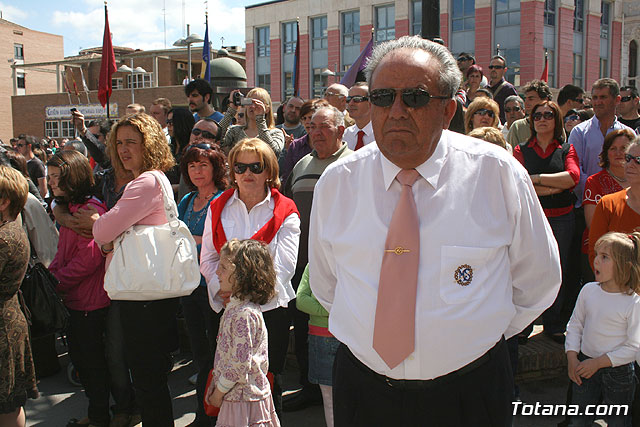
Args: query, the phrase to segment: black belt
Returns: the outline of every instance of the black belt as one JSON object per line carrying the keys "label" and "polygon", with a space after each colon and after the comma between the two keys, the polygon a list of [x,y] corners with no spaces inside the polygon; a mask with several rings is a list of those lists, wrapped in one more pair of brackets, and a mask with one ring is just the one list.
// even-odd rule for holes
{"label": "black belt", "polygon": [[459,377],[467,374],[471,372],[485,364],[495,357],[500,350],[505,341],[504,335],[493,348],[490,349],[483,355],[459,369],[442,376],[429,380],[400,380],[391,378],[377,373],[369,368],[365,365],[353,355],[346,345],[342,344],[348,356],[361,370],[390,387],[403,390],[419,390],[443,385]]}

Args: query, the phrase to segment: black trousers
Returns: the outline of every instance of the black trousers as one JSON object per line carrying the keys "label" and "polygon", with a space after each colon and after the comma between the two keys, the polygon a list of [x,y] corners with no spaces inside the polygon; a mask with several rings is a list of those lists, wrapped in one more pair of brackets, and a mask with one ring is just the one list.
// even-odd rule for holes
{"label": "black trousers", "polygon": [[69,346],[69,355],[74,366],[77,370],[86,395],[89,399],[88,414],[90,420],[93,425],[105,427],[109,425],[110,415],[109,416],[110,381],[105,353],[105,335],[108,307],[88,312],[69,310],[70,322],[67,335]]}
{"label": "black trousers", "polygon": [[172,364],[167,343],[171,336],[171,332],[175,327],[178,298],[153,301],[120,301],[120,311],[124,337],[126,359],[131,370],[136,398],[141,411],[142,422],[144,427],[161,427],[174,426],[172,404],[167,381],[168,374],[172,368]]}
{"label": "black trousers", "polygon": [[262,313],[268,333],[268,348],[269,370],[274,376],[273,399],[275,408],[278,415],[282,414],[282,382],[281,375],[285,366],[286,356],[289,340],[289,335],[290,319],[287,312],[287,308],[281,307]]}
{"label": "black trousers", "polygon": [[333,374],[333,403],[335,427],[393,426],[398,427],[430,426],[437,427],[510,427],[512,420],[512,403],[513,381],[507,348],[503,339],[497,345],[488,361],[475,369],[458,375],[454,372],[433,381],[429,385],[419,388],[406,388],[390,386],[382,378],[356,359],[345,345],[341,344],[336,355]]}

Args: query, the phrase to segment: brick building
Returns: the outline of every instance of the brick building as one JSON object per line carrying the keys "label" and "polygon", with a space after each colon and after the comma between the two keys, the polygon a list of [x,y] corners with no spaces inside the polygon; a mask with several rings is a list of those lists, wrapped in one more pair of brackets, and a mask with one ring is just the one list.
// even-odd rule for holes
{"label": "brick building", "polygon": [[[71,120],[70,107],[77,107],[88,119],[106,116],[106,110],[100,106],[97,96],[101,61],[101,47],[81,50],[78,55],[46,63],[26,63],[22,66],[27,70],[49,67],[53,67],[53,79],[40,95],[13,96],[10,101],[13,112],[13,134],[27,133],[39,137],[72,138],[76,135]],[[188,61],[187,48],[167,49],[145,51],[113,46],[117,67],[125,65],[135,72],[117,70],[112,77],[112,95],[110,99],[110,116],[115,119],[124,113],[127,105],[133,102],[139,103],[148,108],[153,100],[162,97],[168,98],[173,104],[186,106],[183,81],[188,74]],[[211,62],[211,75],[215,93],[214,106],[219,107],[221,99],[233,88],[246,87],[245,61],[244,52],[236,47],[230,47],[213,54]],[[193,78],[198,77],[201,70],[202,46],[191,48]],[[89,90],[84,91],[84,82]]]}
{"label": "brick building", "polygon": [[0,18],[0,77],[0,129],[0,139],[7,143],[14,135],[11,105],[11,96],[37,94],[49,91],[56,83],[56,73],[55,66],[44,66],[27,69],[19,66],[26,62],[38,63],[60,60],[64,57],[63,37],[62,36],[31,30]]}
{"label": "brick building", "polygon": [[[556,88],[571,83],[587,88],[599,77],[609,77],[625,81],[621,67],[623,8],[638,1],[561,0],[440,0],[440,20],[441,36],[454,55],[464,51],[474,54],[479,65],[486,69],[492,55],[498,52],[507,58],[507,79],[516,85],[541,77],[546,50],[549,58],[549,85]],[[331,0],[320,2],[312,0],[275,0],[245,7],[245,18],[248,86],[261,86],[269,89],[275,102],[292,93],[291,77],[296,41],[296,19],[299,19],[301,56],[300,81],[301,95],[306,98],[319,96],[325,87],[349,67],[373,35],[376,42],[420,33],[422,0],[357,0],[350,2]]]}

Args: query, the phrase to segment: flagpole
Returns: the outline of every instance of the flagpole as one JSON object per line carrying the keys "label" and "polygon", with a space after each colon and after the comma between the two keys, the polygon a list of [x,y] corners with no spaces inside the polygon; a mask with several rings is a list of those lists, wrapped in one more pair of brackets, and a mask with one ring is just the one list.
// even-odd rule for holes
{"label": "flagpole", "polygon": [[[110,95],[108,90],[106,93],[106,108],[107,120],[110,121],[110,108],[109,101]],[[107,0],[104,1],[105,15],[105,22],[106,24],[108,17],[107,19],[108,14],[107,9]],[[103,39],[103,43],[104,45],[104,41]]]}

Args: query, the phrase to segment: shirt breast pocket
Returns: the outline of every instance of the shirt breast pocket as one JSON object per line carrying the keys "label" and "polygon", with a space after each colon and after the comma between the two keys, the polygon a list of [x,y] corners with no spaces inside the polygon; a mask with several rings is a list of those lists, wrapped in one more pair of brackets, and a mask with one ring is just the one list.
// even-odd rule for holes
{"label": "shirt breast pocket", "polygon": [[234,235],[235,227],[235,222],[231,220],[229,220],[221,219],[221,224],[222,222],[223,229],[227,238],[227,240],[229,240],[234,237],[238,237]]}
{"label": "shirt breast pocket", "polygon": [[487,286],[483,285],[489,280],[486,264],[494,249],[489,248],[450,246],[442,246],[441,251],[440,294],[443,301],[447,304],[459,304],[483,298],[487,292]]}

